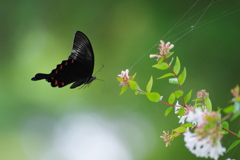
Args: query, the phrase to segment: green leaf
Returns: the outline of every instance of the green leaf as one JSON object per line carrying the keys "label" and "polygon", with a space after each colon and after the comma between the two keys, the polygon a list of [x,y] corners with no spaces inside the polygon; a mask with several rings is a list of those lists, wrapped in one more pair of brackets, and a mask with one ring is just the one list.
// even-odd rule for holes
{"label": "green leaf", "polygon": [[191,99],[192,91],[192,89],[184,98],[184,102],[186,103]]}
{"label": "green leaf", "polygon": [[136,90],[134,93],[136,95],[138,95],[139,91]]}
{"label": "green leaf", "polygon": [[191,101],[201,101],[203,99],[199,98],[197,98],[193,100]]}
{"label": "green leaf", "polygon": [[183,72],[179,75],[178,80],[179,80],[179,84],[182,85],[184,82],[186,78],[187,72],[186,73],[186,69],[185,66]]}
{"label": "green leaf", "polygon": [[226,153],[230,151],[232,149],[237,145],[240,143],[240,140],[237,140],[233,142],[230,146],[226,152]]}
{"label": "green leaf", "polygon": [[156,79],[160,79],[172,76],[174,76],[174,74],[172,73],[169,73],[165,74],[162,76]]}
{"label": "green leaf", "polygon": [[149,81],[146,87],[146,91],[149,92],[151,91],[153,83],[153,79],[152,76],[151,76]]}
{"label": "green leaf", "polygon": [[182,117],[183,116],[185,112],[185,108],[183,107],[181,107],[178,111],[179,116]]}
{"label": "green leaf", "polygon": [[176,61],[174,66],[173,69],[174,73],[177,74],[179,73],[181,66],[180,67],[180,62],[178,57],[176,57]]}
{"label": "green leaf", "polygon": [[223,109],[223,112],[227,114],[232,113],[235,109],[234,105],[231,105]]}
{"label": "green leaf", "polygon": [[203,104],[201,103],[197,103],[193,105],[195,106],[193,107],[201,106],[201,108]]}
{"label": "green leaf", "polygon": [[174,92],[174,93],[177,99],[178,98],[182,96],[184,92],[182,90],[178,90]]}
{"label": "green leaf", "polygon": [[130,80],[128,80],[128,81],[130,85],[130,87],[132,90],[136,90],[138,87],[138,86],[137,82]]}
{"label": "green leaf", "polygon": [[240,111],[237,111],[230,119],[230,121],[232,121],[238,117],[239,117],[240,113]]}
{"label": "green leaf", "polygon": [[164,115],[166,116],[172,111],[173,107],[168,107],[170,108],[166,108],[168,109],[166,110]]}
{"label": "green leaf", "polygon": [[173,104],[175,100],[175,96],[174,93],[171,93],[168,99],[168,103],[171,104]]}
{"label": "green leaf", "polygon": [[122,94],[127,90],[128,86],[123,86],[121,90],[120,95]]}
{"label": "green leaf", "polygon": [[179,133],[175,133],[170,136],[174,138],[175,138],[181,135]]}
{"label": "green leaf", "polygon": [[163,63],[161,62],[165,59],[162,57],[158,60],[158,64]]}
{"label": "green leaf", "polygon": [[149,92],[151,93],[147,93],[145,94],[150,101],[154,102],[158,102],[160,99],[160,94],[156,92]]}
{"label": "green leaf", "polygon": [[212,104],[210,99],[209,96],[206,96],[206,100],[205,98],[204,103],[206,105],[206,109],[209,111],[212,111]]}
{"label": "green leaf", "polygon": [[[223,127],[227,129],[229,129],[229,125],[227,121],[224,121],[221,123],[222,127]],[[225,130],[221,130],[225,133],[223,134],[227,134],[229,133]]]}
{"label": "green leaf", "polygon": [[137,73],[136,73],[132,76],[130,76],[132,77],[128,79],[130,80],[134,80],[135,77]]}
{"label": "green leaf", "polygon": [[238,138],[240,138],[240,129],[238,132]]}
{"label": "green leaf", "polygon": [[152,66],[153,67],[159,69],[164,70],[168,69],[168,64],[166,62],[162,62],[162,63],[159,64],[159,63]]}
{"label": "green leaf", "polygon": [[119,82],[122,82],[124,80],[122,79],[124,78],[116,77]]}
{"label": "green leaf", "polygon": [[194,124],[190,123],[186,123],[181,126],[185,127],[194,127]]}
{"label": "green leaf", "polygon": [[172,84],[178,84],[178,79],[176,78],[169,78],[169,83]]}
{"label": "green leaf", "polygon": [[175,52],[170,52],[172,53],[167,54],[166,58],[167,58],[171,57],[174,53]]}
{"label": "green leaf", "polygon": [[183,126],[179,127],[173,130],[174,131],[180,133],[182,133],[186,131],[186,127],[181,127]]}

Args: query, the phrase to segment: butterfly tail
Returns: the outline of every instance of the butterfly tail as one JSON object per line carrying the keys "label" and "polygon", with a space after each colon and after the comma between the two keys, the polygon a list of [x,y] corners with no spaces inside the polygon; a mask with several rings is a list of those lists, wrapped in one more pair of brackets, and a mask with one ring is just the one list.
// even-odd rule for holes
{"label": "butterfly tail", "polygon": [[51,76],[49,74],[45,74],[39,73],[35,75],[36,76],[31,79],[31,80],[35,81],[45,79],[47,79]]}

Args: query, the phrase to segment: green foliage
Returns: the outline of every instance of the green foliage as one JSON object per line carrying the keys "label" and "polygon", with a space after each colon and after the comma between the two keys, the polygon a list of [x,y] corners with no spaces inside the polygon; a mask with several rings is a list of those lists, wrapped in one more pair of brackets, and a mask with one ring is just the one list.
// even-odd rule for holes
{"label": "green foliage", "polygon": [[240,138],[240,129],[238,132],[238,138]]}
{"label": "green foliage", "polygon": [[173,107],[168,107],[166,110],[164,115],[166,116],[172,111]]}
{"label": "green foliage", "polygon": [[178,133],[182,133],[186,131],[186,127],[180,126],[182,127],[179,127],[173,130],[173,131]]}
{"label": "green foliage", "polygon": [[178,84],[178,79],[176,78],[170,78],[169,81],[170,84]]}
{"label": "green foliage", "polygon": [[194,124],[190,123],[186,123],[181,126],[185,127],[194,127]]}
{"label": "green foliage", "polygon": [[234,105],[231,105],[223,109],[223,112],[227,114],[232,113],[235,109]]}
{"label": "green foliage", "polygon": [[123,86],[121,90],[120,95],[122,94],[127,90],[128,86]]}
{"label": "green foliage", "polygon": [[230,146],[226,152],[227,153],[228,152],[240,143],[240,140],[237,140],[233,142]]}
{"label": "green foliage", "polygon": [[204,104],[205,104],[208,111],[212,111],[212,104],[210,99],[209,96],[206,96],[205,101],[204,99]]}
{"label": "green foliage", "polygon": [[201,101],[203,99],[199,98],[197,98],[193,100],[191,101]]}
{"label": "green foliage", "polygon": [[165,70],[168,69],[169,66],[168,65],[166,62],[161,62],[163,63],[158,63],[152,66],[153,67],[161,70]]}
{"label": "green foliage", "polygon": [[172,53],[167,54],[166,58],[167,58],[171,57],[174,53],[175,52],[170,52]]}
{"label": "green foliage", "polygon": [[178,90],[174,92],[176,98],[178,98],[182,96],[184,92],[182,90]]}
{"label": "green foliage", "polygon": [[158,60],[158,64],[163,63],[161,62],[165,59],[162,57]]}
{"label": "green foliage", "polygon": [[184,98],[184,102],[186,103],[191,99],[192,93],[192,89]]}
{"label": "green foliage", "polygon": [[136,90],[138,87],[138,86],[137,82],[130,80],[128,80],[130,87],[132,90]]}
{"label": "green foliage", "polygon": [[136,90],[134,93],[136,95],[138,95],[139,91]]}
{"label": "green foliage", "polygon": [[134,78],[135,78],[137,73],[136,72],[133,76],[132,75],[130,79],[129,77],[129,80],[134,80]]}
{"label": "green foliage", "polygon": [[124,80],[122,78],[118,77],[116,77],[119,82],[122,82]]}
{"label": "green foliage", "polygon": [[168,103],[171,104],[173,104],[175,100],[175,94],[173,93],[171,93],[168,99]]}
{"label": "green foliage", "polygon": [[182,85],[184,82],[186,78],[187,72],[186,73],[186,69],[185,66],[183,72],[179,75],[178,80],[179,80],[179,84]]}
{"label": "green foliage", "polygon": [[173,69],[174,73],[177,75],[179,72],[181,67],[179,58],[177,57],[176,56],[176,61],[174,66]]}
{"label": "green foliage", "polygon": [[156,92],[149,92],[151,93],[147,93],[145,94],[150,101],[154,102],[158,102],[160,99],[160,94]]}
{"label": "green foliage", "polygon": [[156,79],[160,79],[172,76],[174,76],[174,74],[172,73],[169,73],[165,74],[162,76]]}
{"label": "green foliage", "polygon": [[149,81],[146,87],[146,91],[149,92],[151,92],[152,87],[153,83],[153,79],[152,76],[151,76]]}
{"label": "green foliage", "polygon": [[178,111],[179,116],[182,117],[183,116],[185,112],[185,108],[184,107],[180,107],[180,109]]}
{"label": "green foliage", "polygon": [[230,121],[232,121],[238,117],[240,116],[240,110],[236,112],[230,119]]}
{"label": "green foliage", "polygon": [[[227,121],[223,121],[221,124],[223,128],[224,127],[225,129],[229,129],[229,123]],[[221,130],[225,133],[223,134],[227,134],[229,133],[225,130]]]}

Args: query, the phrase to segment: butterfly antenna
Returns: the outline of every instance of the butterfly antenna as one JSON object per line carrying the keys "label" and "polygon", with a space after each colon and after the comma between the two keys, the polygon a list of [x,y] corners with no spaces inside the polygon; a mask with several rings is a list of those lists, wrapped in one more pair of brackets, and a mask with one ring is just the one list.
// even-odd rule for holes
{"label": "butterfly antenna", "polygon": [[98,72],[102,71],[101,70],[104,66],[103,64],[102,67],[98,70],[97,71],[96,73],[95,71],[94,77]]}
{"label": "butterfly antenna", "polygon": [[101,79],[95,79],[101,81],[104,83],[104,85],[103,89],[102,94],[103,92],[105,87],[105,81]]}

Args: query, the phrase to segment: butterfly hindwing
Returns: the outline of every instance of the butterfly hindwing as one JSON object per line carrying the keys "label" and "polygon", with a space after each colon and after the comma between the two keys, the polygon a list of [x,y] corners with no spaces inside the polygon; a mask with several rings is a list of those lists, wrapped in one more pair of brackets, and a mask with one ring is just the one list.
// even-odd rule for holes
{"label": "butterfly hindwing", "polygon": [[50,83],[52,87],[58,87],[60,88],[65,86],[71,83],[73,83],[71,87],[69,88],[75,88],[82,85],[88,84],[97,78],[92,76],[94,64],[94,56],[92,47],[90,42],[86,35],[79,31],[75,32],[74,40],[71,54],[70,55],[67,60],[62,61],[62,63],[57,65],[56,69],[53,69],[51,73],[49,74],[45,74],[39,73],[35,75],[36,76],[31,79],[34,80],[34,81],[44,79]]}

